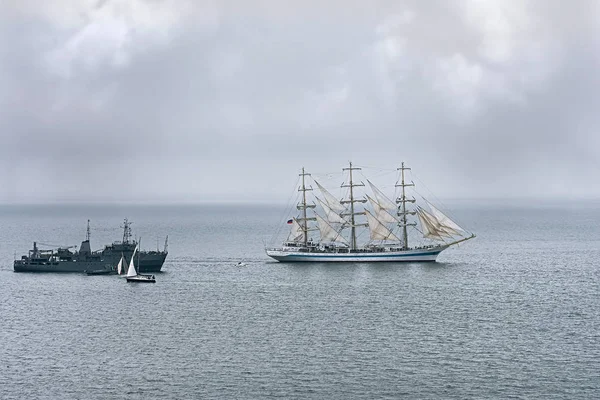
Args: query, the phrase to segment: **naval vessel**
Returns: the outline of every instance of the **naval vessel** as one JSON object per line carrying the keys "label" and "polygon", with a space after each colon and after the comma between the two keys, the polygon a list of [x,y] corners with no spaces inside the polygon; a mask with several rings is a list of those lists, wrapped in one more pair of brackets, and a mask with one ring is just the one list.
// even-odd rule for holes
{"label": "naval vessel", "polygon": [[[123,227],[124,231],[123,239],[105,246],[103,250],[92,251],[90,244],[90,229],[88,220],[86,240],[82,241],[79,251],[71,251],[77,246],[60,247],[49,250],[43,250],[38,247],[38,243],[34,242],[33,249],[19,259],[14,261],[14,272],[66,272],[96,274],[116,273],[116,266],[122,256],[128,264],[139,241],[131,239],[131,224],[126,218]],[[153,272],[160,272],[167,256],[168,236],[166,237],[164,251],[138,251],[138,255],[134,259],[135,266],[140,273]]]}
{"label": "naval vessel", "polygon": [[[131,227],[131,222],[125,219],[123,225],[123,236],[121,241],[116,241],[109,245],[105,246],[101,253],[103,258],[111,261],[113,265],[117,265],[122,255],[128,264],[139,242],[132,238]],[[141,251],[138,246],[137,256],[134,259],[134,265],[139,273],[160,272],[168,253],[168,236],[166,236],[163,252],[159,250],[153,251]]]}
{"label": "naval vessel", "polygon": [[89,219],[88,222],[87,233],[86,240],[82,241],[79,251],[70,251],[76,246],[64,247],[59,247],[58,249],[44,250],[39,248],[37,242],[33,242],[33,249],[28,251],[28,255],[24,255],[19,259],[14,261],[14,272],[49,272],[72,273],[80,273],[91,272],[98,273],[102,272],[109,273],[113,271],[115,267],[111,260],[104,259],[101,254],[91,251],[90,238]]}

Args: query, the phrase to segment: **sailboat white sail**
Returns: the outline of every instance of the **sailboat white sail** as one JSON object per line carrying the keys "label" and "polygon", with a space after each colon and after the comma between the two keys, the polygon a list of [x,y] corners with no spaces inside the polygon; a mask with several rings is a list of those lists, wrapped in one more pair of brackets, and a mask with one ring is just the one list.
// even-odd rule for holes
{"label": "sailboat white sail", "polygon": [[393,234],[391,230],[389,229],[370,212],[367,210],[365,210],[368,225],[370,232],[370,236],[371,240],[375,240],[392,241],[400,242],[401,241],[397,236]]}
{"label": "sailboat white sail", "polygon": [[138,251],[138,265],[139,263],[139,255],[138,246],[136,246],[130,260],[129,266],[126,277],[127,282],[144,282],[155,283],[155,276],[153,275],[142,274],[138,274],[135,268],[134,261],[135,256]]}
{"label": "sailboat white sail", "polygon": [[315,180],[316,181],[314,181],[323,195],[327,204],[329,208],[339,213],[346,211],[346,208],[342,205],[338,199],[337,199],[328,191],[320,184]]}
{"label": "sailboat white sail", "polygon": [[371,204],[374,210],[376,219],[383,223],[399,223],[400,221],[395,217],[389,213],[386,209],[381,207],[379,203],[374,199],[368,195],[365,195]]}
{"label": "sailboat white sail", "polygon": [[425,237],[433,238],[433,237],[441,239],[442,238],[452,238],[455,236],[462,236],[461,233],[455,230],[441,221],[434,215],[428,212],[421,207],[418,207],[417,210],[420,220],[420,221],[425,233],[425,229],[428,233]]}
{"label": "sailboat white sail", "polygon": [[435,217],[422,208],[418,207],[417,215],[421,224],[422,232],[424,237],[437,240],[444,240],[444,238],[452,238],[448,233],[444,231],[435,218]]}
{"label": "sailboat white sail", "polygon": [[136,246],[130,260],[129,266],[126,277],[129,278],[137,276],[137,273],[134,264],[134,257],[137,251],[138,251],[138,247]]}
{"label": "sailboat white sail", "polygon": [[[371,182],[367,179],[373,195],[369,196],[364,189],[365,184],[356,180],[355,171],[362,169],[351,165],[343,169],[348,175],[341,187],[349,190],[343,199],[337,199],[319,183],[314,181],[323,196],[320,198],[311,193],[312,187],[305,182],[312,177],[302,168],[302,184],[298,190],[300,199],[297,204],[298,216],[292,220],[291,232],[282,247],[266,248],[267,255],[279,261],[288,262],[332,262],[435,261],[438,255],[448,247],[475,237],[456,223],[434,206],[426,201],[427,209],[418,205],[414,196],[407,196],[406,189],[414,187],[414,182],[405,180],[405,171],[411,170],[403,165],[397,169],[399,175],[395,186],[400,188],[401,192],[396,198],[395,203]],[[313,196],[317,200],[306,199],[309,195]],[[368,235],[361,234],[368,229]],[[419,225],[413,220],[418,218]],[[365,204],[368,200],[370,207]]]}
{"label": "sailboat white sail", "polygon": [[342,243],[347,245],[348,241],[333,227],[324,219],[319,215],[315,214],[318,225],[318,228],[320,232],[321,242],[332,242]]}
{"label": "sailboat white sail", "polygon": [[303,228],[299,223],[296,218],[293,218],[292,226],[290,232],[288,236],[287,241],[292,242],[300,242],[304,241],[305,235],[304,229]]}
{"label": "sailboat white sail", "polygon": [[123,273],[125,262],[123,254],[122,254],[117,266],[117,272],[120,276]]}
{"label": "sailboat white sail", "polygon": [[315,196],[315,197],[320,204],[324,211],[328,222],[331,223],[347,224],[348,222],[342,217],[338,214],[332,209],[330,208],[328,204],[319,198]]}
{"label": "sailboat white sail", "polygon": [[397,209],[397,205],[386,197],[373,183],[368,180],[367,180],[375,197],[377,203],[379,208],[387,210],[395,210]]}
{"label": "sailboat white sail", "polygon": [[438,209],[431,204],[430,202],[426,201],[432,213],[440,224],[449,231],[453,232],[458,235],[462,235],[465,231],[447,216]]}

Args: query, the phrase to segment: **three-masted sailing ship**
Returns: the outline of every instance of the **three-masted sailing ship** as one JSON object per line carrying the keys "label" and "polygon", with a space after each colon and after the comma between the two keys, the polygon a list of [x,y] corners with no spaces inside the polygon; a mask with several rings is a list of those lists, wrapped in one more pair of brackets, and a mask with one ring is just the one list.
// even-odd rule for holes
{"label": "three-masted sailing ship", "polygon": [[[343,168],[349,175],[348,182],[340,186],[347,189],[348,196],[339,200],[302,168],[301,185],[298,189],[301,195],[296,208],[300,214],[287,222],[291,225],[291,230],[287,238],[280,247],[266,248],[267,255],[278,261],[285,262],[398,262],[435,261],[438,255],[446,249],[475,237],[476,235],[464,229],[423,197],[423,205],[418,204],[416,198],[407,196],[407,188],[414,186],[413,181],[407,182],[405,174],[410,168],[405,167],[403,162],[398,170],[399,179],[394,186],[399,189],[399,194],[395,201],[391,200],[367,178],[372,195],[365,193],[361,195],[357,192],[359,188],[367,188],[363,181],[356,182],[354,172],[361,169],[350,164],[348,168]],[[312,179],[323,197],[314,196],[315,200],[308,202],[307,193],[313,192],[313,188],[306,180]],[[415,233],[409,234],[409,230],[414,231],[423,238],[418,245],[410,245],[409,240]],[[359,242],[359,231],[367,229],[369,233],[368,239]]]}

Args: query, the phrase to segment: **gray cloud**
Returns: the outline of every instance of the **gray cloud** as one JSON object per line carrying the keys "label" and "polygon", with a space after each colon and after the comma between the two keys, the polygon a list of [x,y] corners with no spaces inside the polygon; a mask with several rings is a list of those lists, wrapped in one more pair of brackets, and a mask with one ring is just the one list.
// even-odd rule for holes
{"label": "gray cloud", "polygon": [[590,184],[599,173],[598,103],[598,1],[581,1],[568,7],[561,1],[446,1],[304,2],[220,2],[116,0],[82,2],[54,0],[36,8],[37,2],[23,1],[0,5],[0,169],[0,201],[139,201],[285,200],[299,168],[336,172],[351,158],[357,164],[394,168],[403,159],[413,166],[415,173],[440,197],[599,196],[600,190]]}

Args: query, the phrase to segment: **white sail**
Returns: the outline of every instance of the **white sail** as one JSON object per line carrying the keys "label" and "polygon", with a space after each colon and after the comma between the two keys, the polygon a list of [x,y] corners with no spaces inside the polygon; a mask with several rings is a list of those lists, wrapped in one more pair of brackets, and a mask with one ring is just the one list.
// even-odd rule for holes
{"label": "white sail", "polygon": [[396,204],[386,197],[373,183],[368,180],[367,180],[372,190],[376,200],[380,208],[387,210],[396,210],[397,207]]}
{"label": "white sail", "polygon": [[329,207],[331,209],[339,213],[345,211],[346,209],[335,197],[315,180],[315,182],[319,188],[325,199],[325,201]]}
{"label": "white sail", "polygon": [[288,236],[287,241],[296,242],[303,242],[305,233],[303,228],[294,217],[292,224],[291,230],[289,235]]}
{"label": "white sail", "polygon": [[370,212],[366,209],[365,212],[367,219],[371,240],[379,240],[396,241],[400,242],[401,240],[396,236],[381,222]]}
{"label": "white sail", "polygon": [[124,266],[125,263],[123,255],[122,255],[118,263],[117,268],[117,272],[120,276],[123,272]]}
{"label": "white sail", "polygon": [[431,237],[432,233],[433,233],[428,221],[425,218],[420,212],[416,212],[419,219],[421,225],[421,229],[424,237],[428,238]]}
{"label": "white sail", "polygon": [[443,238],[452,238],[455,233],[442,225],[437,219],[436,217],[422,208],[418,206],[418,213],[421,224],[423,228],[423,232],[425,237],[436,239],[443,240]]}
{"label": "white sail", "polygon": [[430,203],[427,200],[427,204],[428,204],[433,214],[443,228],[450,233],[457,235],[462,235],[461,232],[465,232],[464,230],[448,217]]}
{"label": "white sail", "polygon": [[385,223],[399,223],[400,221],[379,205],[379,203],[374,199],[367,195],[366,196],[370,202],[375,212],[375,216],[380,222]]}
{"label": "white sail", "polygon": [[436,224],[425,215],[425,211],[419,208],[417,212],[418,217],[421,224],[422,232],[424,237],[426,238],[442,240],[442,238],[437,232],[435,225]]}
{"label": "white sail", "polygon": [[348,222],[333,210],[329,207],[327,203],[323,201],[319,198],[315,196],[318,201],[322,207],[325,213],[327,221],[330,223],[334,223],[347,224]]}
{"label": "white sail", "polygon": [[137,246],[136,246],[130,260],[129,267],[127,273],[127,277],[133,277],[137,276],[137,273],[135,269],[134,262],[134,257],[137,250]]}
{"label": "white sail", "polygon": [[323,218],[317,214],[315,214],[319,229],[321,237],[321,242],[336,242],[341,243],[348,244],[347,240],[333,227]]}

